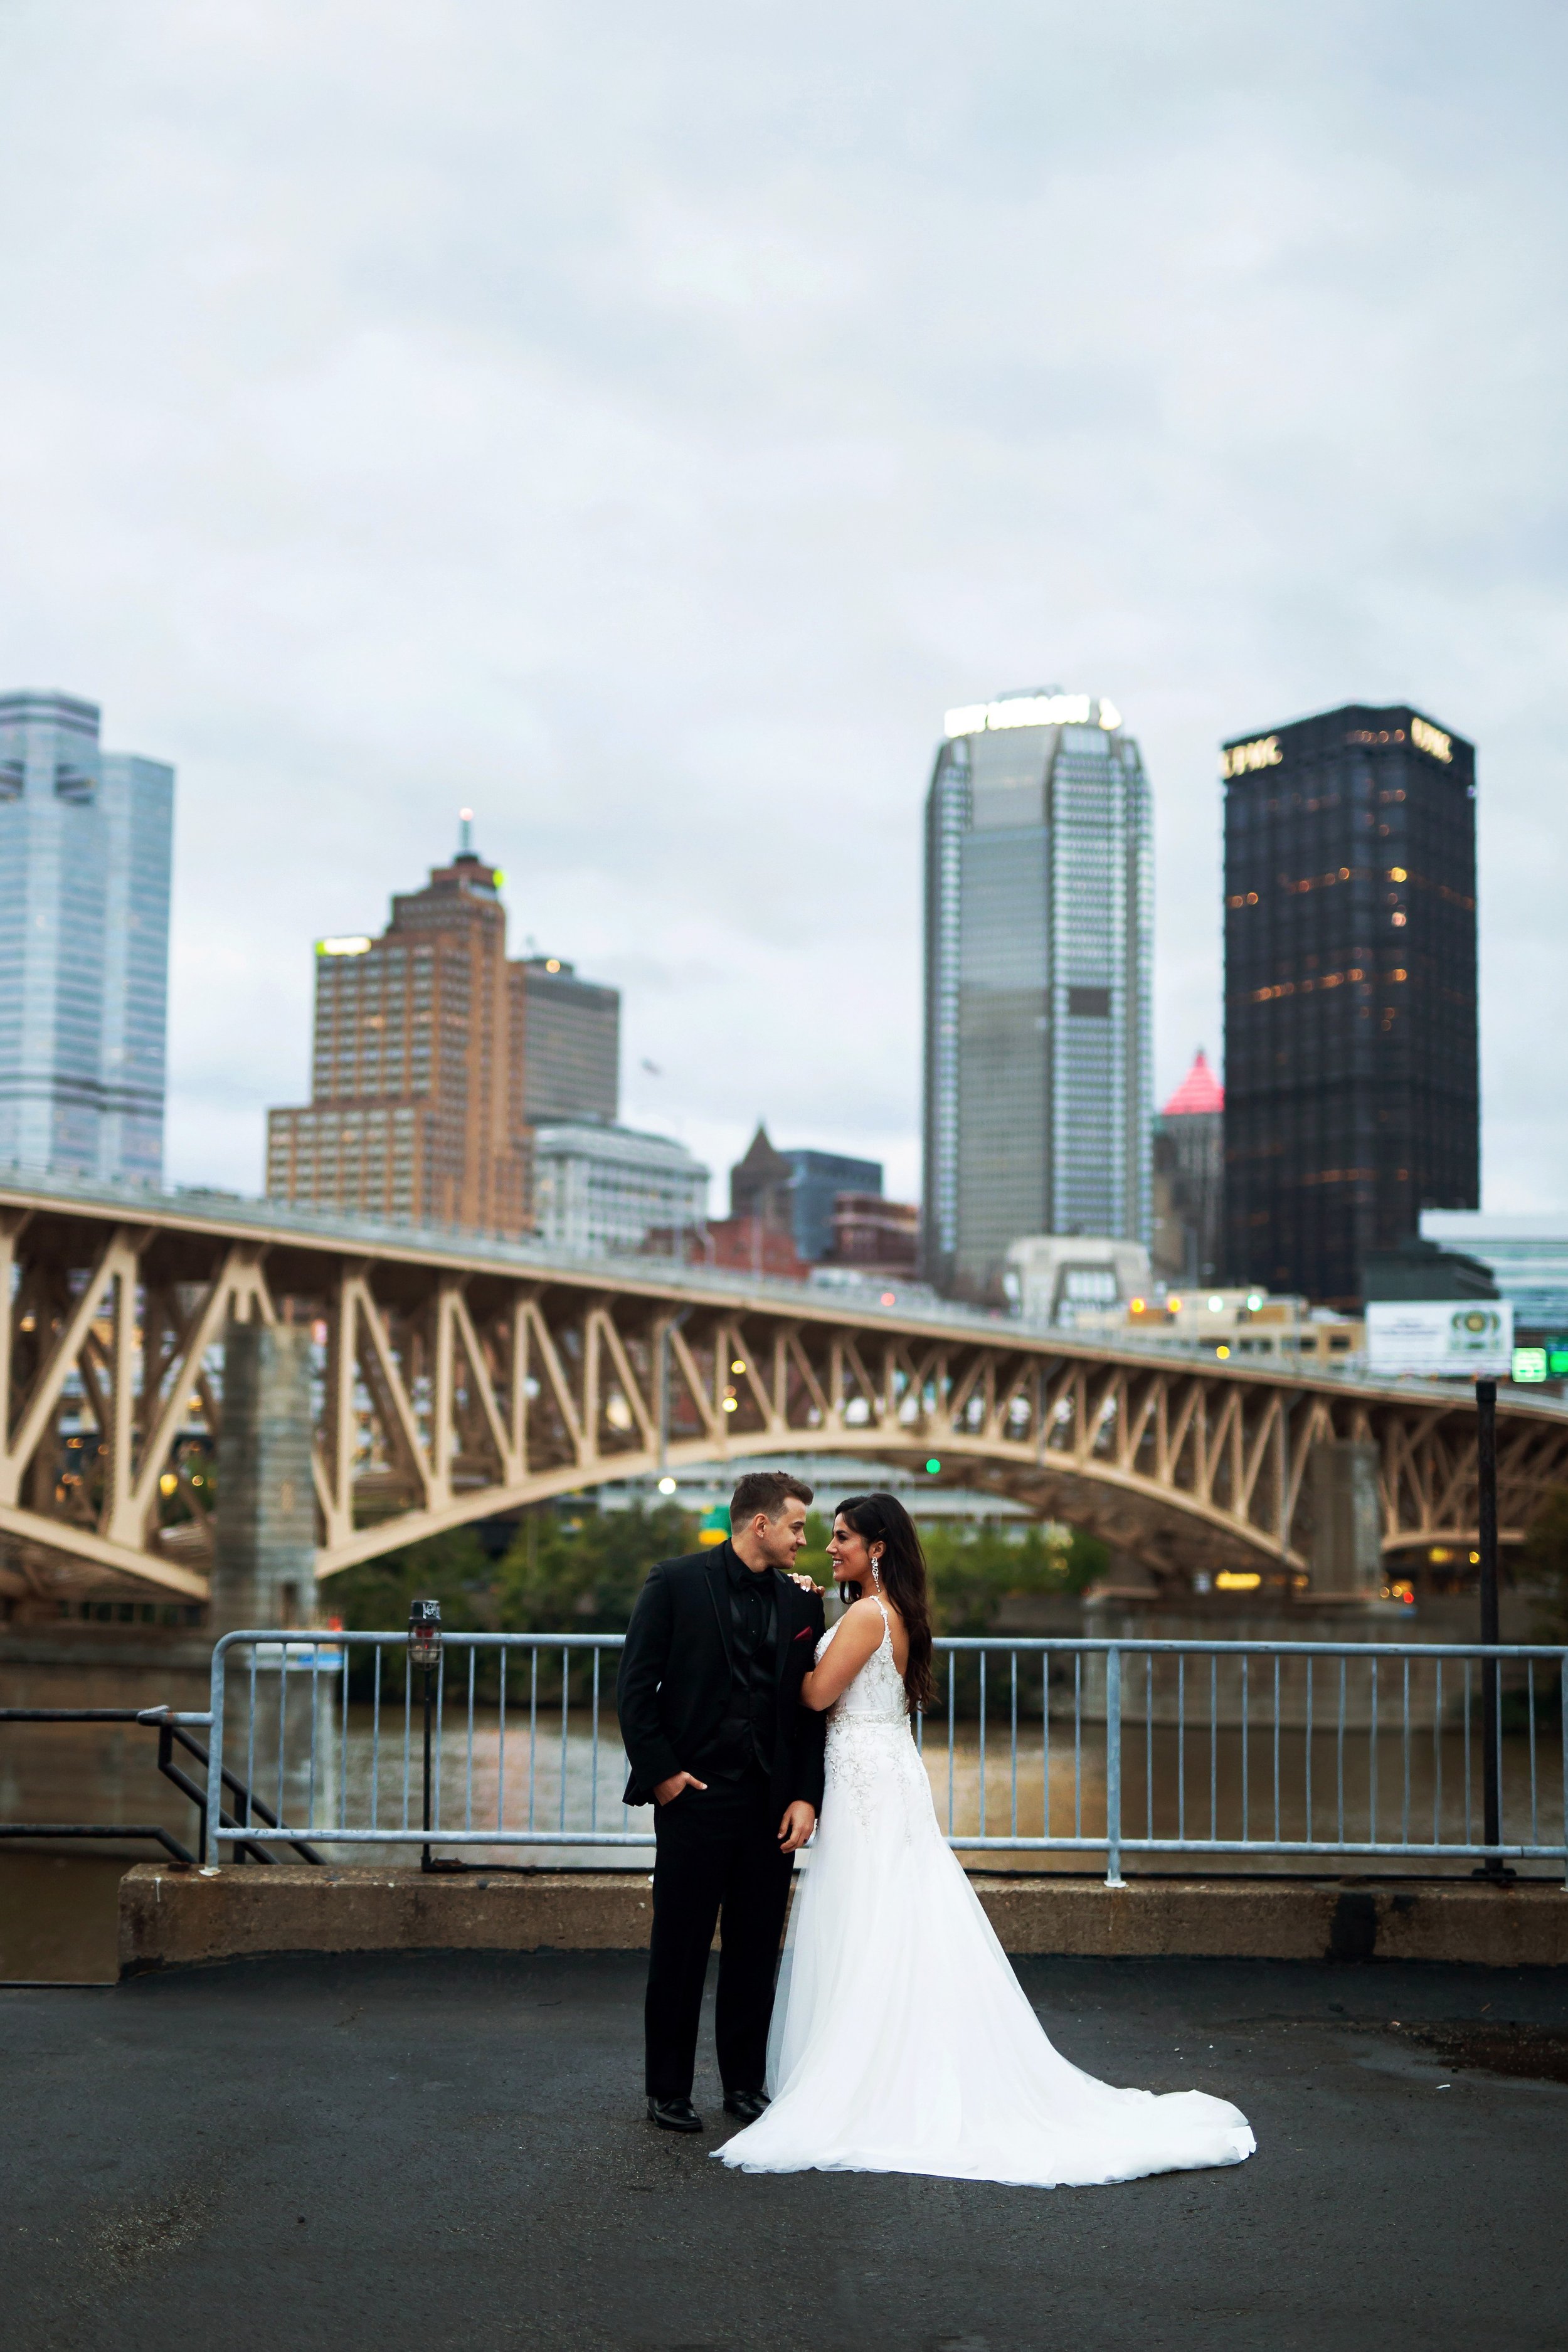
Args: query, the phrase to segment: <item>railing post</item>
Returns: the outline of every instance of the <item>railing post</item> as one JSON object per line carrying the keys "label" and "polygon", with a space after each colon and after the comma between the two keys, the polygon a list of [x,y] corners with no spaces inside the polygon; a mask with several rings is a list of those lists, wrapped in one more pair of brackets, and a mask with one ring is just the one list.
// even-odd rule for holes
{"label": "railing post", "polygon": [[207,1793],[201,1858],[205,1866],[214,1867],[220,1862],[217,1833],[221,1820],[223,1790],[222,1768],[226,1650],[221,1638],[213,1650],[209,1700],[210,1721]]}
{"label": "railing post", "polygon": [[1106,1652],[1106,1722],[1107,1886],[1121,1887],[1123,1884],[1121,1864],[1121,1654],[1119,1646],[1112,1646]]}
{"label": "railing post", "polygon": [[[1476,1383],[1478,1463],[1478,1528],[1479,1557],[1480,1638],[1484,1644],[1496,1645],[1500,1640],[1499,1570],[1497,1501],[1496,1381],[1479,1378]],[[1511,1879],[1515,1874],[1505,1866],[1497,1849],[1501,1843],[1500,1725],[1500,1661],[1494,1656],[1482,1658],[1483,1843],[1490,1850],[1476,1875],[1496,1880]]]}

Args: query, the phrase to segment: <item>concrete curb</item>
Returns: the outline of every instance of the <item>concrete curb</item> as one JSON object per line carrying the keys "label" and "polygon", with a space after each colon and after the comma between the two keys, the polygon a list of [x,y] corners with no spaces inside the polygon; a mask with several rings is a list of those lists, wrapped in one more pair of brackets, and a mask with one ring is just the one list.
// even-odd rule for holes
{"label": "concrete curb", "polygon": [[[1568,1966],[1568,1895],[1561,1885],[1538,1882],[1500,1888],[1468,1883],[1143,1879],[1114,1891],[1097,1881],[975,1875],[971,1881],[1008,1952],[1084,1956],[1432,1960],[1500,1966]],[[121,1976],[268,1954],[405,1950],[644,1950],[651,1924],[651,1886],[647,1873],[424,1875],[416,1870],[226,1865],[210,1874],[153,1863],[131,1869],[120,1885]]]}

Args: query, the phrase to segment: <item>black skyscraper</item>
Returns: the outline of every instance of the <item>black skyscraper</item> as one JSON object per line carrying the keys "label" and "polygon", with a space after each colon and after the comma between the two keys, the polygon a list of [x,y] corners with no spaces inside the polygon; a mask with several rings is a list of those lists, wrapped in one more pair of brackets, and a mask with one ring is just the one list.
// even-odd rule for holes
{"label": "black skyscraper", "polygon": [[1226,1026],[1225,1113],[1226,1256],[1229,1275],[1342,1306],[1360,1300],[1363,1257],[1415,1234],[1423,1207],[1472,1208],[1479,1204],[1474,747],[1408,709],[1352,706],[1226,745]]}

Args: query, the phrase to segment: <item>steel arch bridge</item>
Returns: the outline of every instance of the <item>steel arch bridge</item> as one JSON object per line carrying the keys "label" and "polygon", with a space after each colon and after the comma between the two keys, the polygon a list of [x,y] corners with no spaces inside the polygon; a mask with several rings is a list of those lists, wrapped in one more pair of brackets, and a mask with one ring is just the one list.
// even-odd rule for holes
{"label": "steel arch bridge", "polygon": [[[113,1592],[197,1601],[207,1593],[216,1523],[200,1464],[223,1430],[223,1342],[232,1321],[309,1325],[315,1369],[312,1466],[319,1579],[424,1537],[607,1481],[748,1455],[838,1453],[909,1468],[939,1460],[943,1482],[983,1486],[1090,1530],[1163,1575],[1218,1567],[1310,1570],[1314,1447],[1349,1438],[1377,1446],[1383,1553],[1475,1542],[1474,1403],[1467,1392],[1154,1354],[947,1309],[884,1309],[786,1285],[637,1261],[588,1261],[478,1237],[337,1222],[220,1197],[122,1193],[51,1181],[0,1183],[0,1339],[7,1405],[0,1453],[0,1594]],[[1552,1485],[1568,1478],[1568,1410],[1505,1394],[1499,1415],[1500,1515],[1505,1540],[1520,1537]]]}

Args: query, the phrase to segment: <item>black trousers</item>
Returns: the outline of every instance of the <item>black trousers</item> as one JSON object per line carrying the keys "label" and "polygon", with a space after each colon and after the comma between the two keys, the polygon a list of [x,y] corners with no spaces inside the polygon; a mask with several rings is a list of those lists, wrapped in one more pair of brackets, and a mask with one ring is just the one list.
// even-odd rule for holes
{"label": "black trousers", "polygon": [[647,2094],[660,2101],[690,2096],[706,1968],[716,1923],[722,1914],[722,1940],[717,1996],[715,2043],[725,2093],[763,2088],[775,1970],[795,1858],[778,1847],[778,1821],[767,1781],[759,1770],[740,1781],[686,1790],[668,1805],[656,1807],[657,1857],[653,1883],[653,1924],[645,2014]]}

